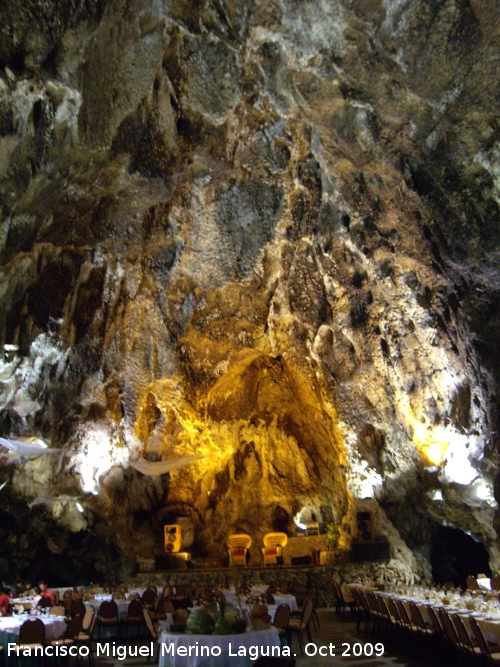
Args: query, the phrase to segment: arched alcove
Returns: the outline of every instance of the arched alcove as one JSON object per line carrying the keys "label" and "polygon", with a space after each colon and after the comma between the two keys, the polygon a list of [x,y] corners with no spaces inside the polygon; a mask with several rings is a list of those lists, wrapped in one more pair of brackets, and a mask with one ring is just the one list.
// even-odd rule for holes
{"label": "arched alcove", "polygon": [[431,562],[433,581],[441,583],[453,581],[457,585],[465,589],[465,579],[469,574],[485,573],[487,577],[491,575],[488,559],[488,554],[484,545],[468,533],[460,529],[441,525],[434,534],[431,547]]}

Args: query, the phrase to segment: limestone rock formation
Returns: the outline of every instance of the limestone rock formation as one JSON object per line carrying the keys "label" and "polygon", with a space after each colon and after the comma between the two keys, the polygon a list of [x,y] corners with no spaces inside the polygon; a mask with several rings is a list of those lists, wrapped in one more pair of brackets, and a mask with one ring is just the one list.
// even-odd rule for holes
{"label": "limestone rock formation", "polygon": [[[293,532],[295,515],[314,513],[324,527],[337,523],[339,546],[346,550],[356,535],[356,511],[370,508],[376,521],[374,530],[392,543],[395,572],[406,568],[409,576],[429,576],[429,546],[433,531],[443,522],[471,532],[487,546],[492,568],[500,568],[498,544],[499,228],[498,7],[491,1],[400,2],[396,0],[197,0],[91,0],[56,3],[14,1],[0,9],[0,337],[5,350],[0,369],[0,436],[39,436],[62,454],[15,461],[2,450],[1,530],[6,557],[16,559],[22,572],[47,555],[55,570],[63,560],[83,576],[116,577],[161,549],[162,523],[189,516],[195,527],[194,554],[222,563],[226,534],[242,531],[253,535],[252,563],[259,564],[261,536],[273,528]],[[147,478],[129,464],[142,456],[151,462],[203,455],[166,475]],[[27,509],[38,498],[56,499]]]}

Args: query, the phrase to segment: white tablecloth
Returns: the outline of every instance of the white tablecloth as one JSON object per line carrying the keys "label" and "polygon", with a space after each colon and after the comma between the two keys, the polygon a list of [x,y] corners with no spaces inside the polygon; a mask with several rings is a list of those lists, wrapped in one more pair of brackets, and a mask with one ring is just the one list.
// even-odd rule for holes
{"label": "white tablecloth", "polygon": [[[96,599],[84,602],[85,607],[93,606],[96,613],[98,613],[101,603],[106,600],[112,600],[111,596],[96,596]],[[122,620],[126,618],[128,612],[128,608],[130,604],[130,600],[115,600],[116,604],[117,604],[119,616]]]}
{"label": "white tablecloth", "polygon": [[[276,608],[281,604],[288,604],[292,610],[297,607],[297,604],[295,596],[288,594],[273,594],[274,599]],[[227,602],[236,605],[238,604],[236,593],[234,590],[224,590],[223,592]],[[243,607],[247,596],[240,596],[241,602]],[[260,594],[262,591],[258,591],[255,593],[252,590],[252,594]]]}
{"label": "white tablecloth", "polygon": [[[51,616],[47,616],[45,617],[40,617],[45,626],[45,636],[46,640],[56,639],[62,636],[66,629],[65,617]],[[12,634],[19,635],[21,625],[23,624],[27,617],[10,616],[12,617],[0,617],[0,633]]]}
{"label": "white tablecloth", "polygon": [[482,589],[490,591],[491,589],[491,579],[489,578],[481,578],[477,579],[478,586]]}
{"label": "white tablecloth", "polygon": [[[481,613],[475,610],[470,610],[459,606],[453,607],[446,607],[449,613],[456,613],[460,614],[469,632],[472,633],[468,617],[474,615],[488,642],[496,643],[500,643],[500,607],[492,612]],[[395,594],[389,593],[379,593],[383,596],[397,598],[401,599],[407,610],[410,614],[410,608],[409,604],[411,600],[416,603],[420,611],[425,622],[430,624],[431,620],[427,608],[432,606],[438,616],[438,609],[444,605],[438,603],[416,598],[410,598]]]}
{"label": "white tablecloth", "polygon": [[[279,657],[281,651],[279,634],[275,627],[269,629],[230,635],[202,635],[161,633],[159,640],[159,667],[249,667],[262,653]],[[190,646],[192,655],[180,655],[185,651],[189,651]],[[238,655],[239,650],[247,655]]]}

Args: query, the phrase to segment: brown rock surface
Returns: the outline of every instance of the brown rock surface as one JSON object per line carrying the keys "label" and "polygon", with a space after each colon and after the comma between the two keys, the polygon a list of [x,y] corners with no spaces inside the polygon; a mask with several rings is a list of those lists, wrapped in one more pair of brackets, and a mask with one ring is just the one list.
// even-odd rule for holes
{"label": "brown rock surface", "polygon": [[[182,2],[68,0],[61,4],[12,1],[0,14],[0,339],[7,346],[0,369],[0,436],[39,435],[62,453],[14,464],[5,452],[0,480],[10,480],[1,492],[5,553],[26,570],[34,557],[68,555],[70,566],[83,577],[115,577],[161,549],[161,523],[189,516],[195,527],[194,552],[222,561],[227,533],[243,531],[253,535],[252,563],[259,563],[262,534],[274,528],[292,530],[295,514],[313,511],[324,527],[336,519],[343,549],[355,538],[355,512],[368,506],[378,518],[377,531],[392,542],[395,572],[428,573],[429,535],[442,521],[471,532],[486,544],[492,568],[500,568],[497,531],[499,282],[498,9],[493,2],[414,2],[353,0]],[[141,455],[154,462],[194,454],[204,457],[163,477],[144,477],[128,465]],[[82,513],[68,500],[35,505],[28,514],[26,503],[43,496],[80,498]],[[32,538],[17,533],[19,516],[36,526]],[[82,563],[88,553],[97,554],[92,568]],[[51,535],[42,549],[37,535]]]}

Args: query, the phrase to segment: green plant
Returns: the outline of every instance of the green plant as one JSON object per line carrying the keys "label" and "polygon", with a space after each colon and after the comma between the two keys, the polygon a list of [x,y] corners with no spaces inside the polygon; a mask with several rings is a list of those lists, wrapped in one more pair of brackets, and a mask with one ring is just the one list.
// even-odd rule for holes
{"label": "green plant", "polygon": [[334,521],[329,521],[326,525],[327,547],[330,549],[335,549],[337,546],[339,541],[340,535],[339,529]]}

